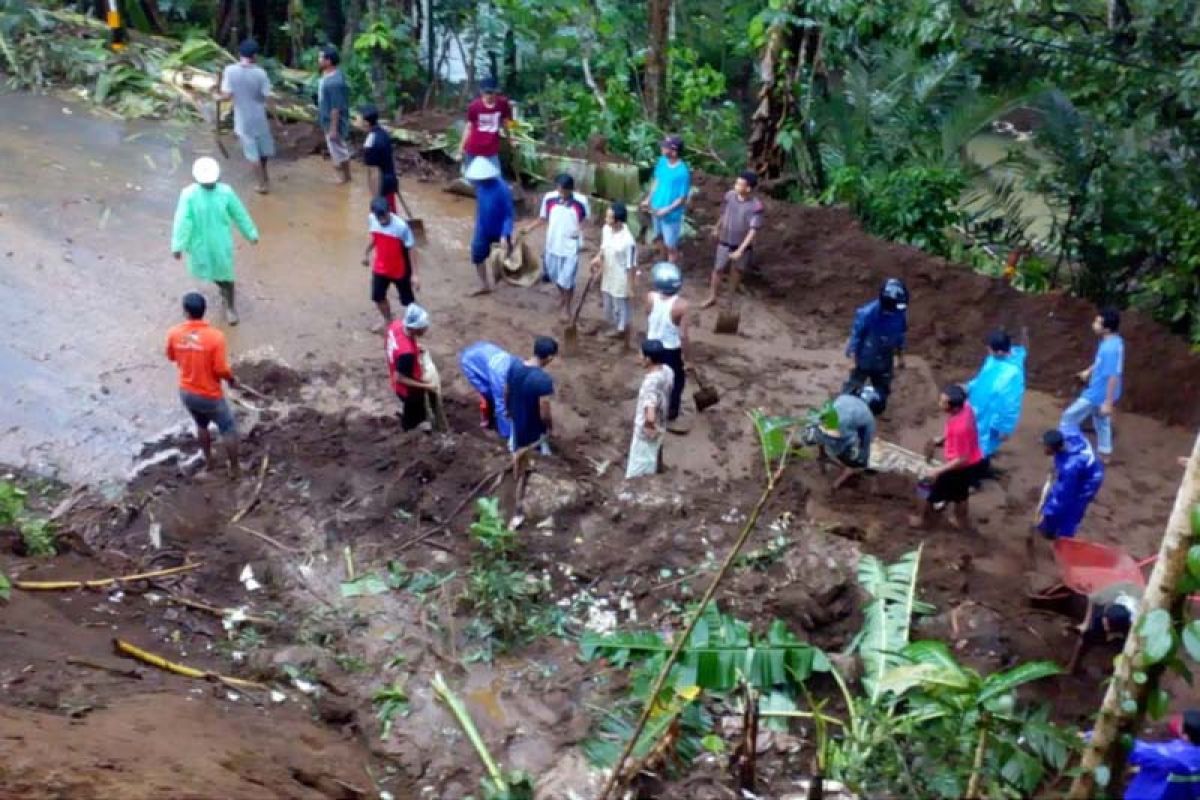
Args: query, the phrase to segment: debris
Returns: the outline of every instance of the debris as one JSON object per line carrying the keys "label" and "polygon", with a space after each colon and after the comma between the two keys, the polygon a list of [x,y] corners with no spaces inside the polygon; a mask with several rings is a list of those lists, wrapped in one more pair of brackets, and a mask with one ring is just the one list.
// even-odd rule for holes
{"label": "debris", "polygon": [[218,607],[192,599],[176,595],[167,595],[166,600],[171,603],[203,611],[223,618],[223,625],[228,629],[242,622],[249,622],[253,624],[268,626],[275,625],[275,621],[269,618],[248,614],[246,607],[226,608]]}
{"label": "debris", "polygon": [[154,522],[149,526],[148,533],[152,546],[156,549],[160,549],[162,546],[162,528],[161,524],[157,522]]}
{"label": "debris", "polygon": [[235,526],[241,530],[254,536],[259,539],[276,547],[286,552],[294,553],[298,554],[304,551],[284,544],[264,533],[239,523]]}
{"label": "debris", "polygon": [[180,566],[148,572],[102,579],[79,581],[13,581],[13,587],[28,591],[51,591],[90,588],[88,589],[104,588],[115,584],[168,576],[196,569],[204,565],[201,563],[189,563]]}
{"label": "debris", "polygon": [[66,660],[67,663],[74,666],[79,666],[104,671],[118,676],[141,680],[143,676],[141,672],[135,669],[126,669],[103,664],[79,657],[70,656]]}
{"label": "debris", "polygon": [[260,497],[269,463],[269,453],[263,456],[260,466],[257,483],[250,499],[246,505],[232,517],[229,524],[236,524],[250,512],[258,502]]}
{"label": "debris", "polygon": [[243,584],[247,591],[256,591],[262,587],[261,583],[255,579],[252,566],[248,564],[246,564],[239,576],[239,581]]}
{"label": "debris", "polygon": [[118,654],[128,656],[163,670],[186,677],[210,680],[214,680],[223,684],[237,688],[268,689],[264,684],[204,671],[184,665],[172,662],[162,657],[139,648],[118,638],[113,638],[114,648]]}
{"label": "debris", "polygon": [[373,573],[364,575],[355,580],[345,581],[340,584],[342,598],[378,595],[388,592],[390,588],[383,578]]}

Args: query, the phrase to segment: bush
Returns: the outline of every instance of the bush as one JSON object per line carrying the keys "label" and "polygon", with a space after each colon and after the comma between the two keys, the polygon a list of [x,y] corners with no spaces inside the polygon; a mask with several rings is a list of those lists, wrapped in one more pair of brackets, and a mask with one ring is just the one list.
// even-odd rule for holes
{"label": "bush", "polygon": [[962,170],[944,167],[910,166],[896,170],[865,172],[858,167],[842,166],[834,169],[830,176],[830,185],[823,197],[824,202],[845,202],[872,233],[885,238],[903,242],[942,256],[950,255],[952,240],[947,230],[962,218],[957,205],[968,183]]}

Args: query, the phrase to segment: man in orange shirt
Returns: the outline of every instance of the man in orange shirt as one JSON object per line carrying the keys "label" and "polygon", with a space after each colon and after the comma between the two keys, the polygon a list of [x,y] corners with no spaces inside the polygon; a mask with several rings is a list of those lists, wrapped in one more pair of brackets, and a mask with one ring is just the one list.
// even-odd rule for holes
{"label": "man in orange shirt", "polygon": [[232,477],[239,478],[238,442],[235,419],[222,391],[221,380],[225,381],[231,388],[238,385],[227,360],[225,335],[204,321],[207,303],[202,293],[190,292],[183,297],[182,304],[187,320],[171,329],[167,335],[166,357],[177,365],[179,371],[180,399],[197,424],[197,435],[206,468],[212,466],[212,441],[208,426],[215,423],[224,441]]}

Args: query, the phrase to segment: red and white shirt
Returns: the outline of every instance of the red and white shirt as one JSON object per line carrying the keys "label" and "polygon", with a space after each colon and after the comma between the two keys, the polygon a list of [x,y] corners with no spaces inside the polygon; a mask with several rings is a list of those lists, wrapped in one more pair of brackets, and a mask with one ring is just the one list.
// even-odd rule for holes
{"label": "red and white shirt", "polygon": [[401,398],[408,398],[409,387],[398,380],[398,376],[402,373],[416,381],[421,381],[423,373],[421,369],[420,348],[415,338],[408,335],[401,320],[395,320],[388,326],[385,347],[390,382],[394,392]]}
{"label": "red and white shirt", "polygon": [[369,229],[374,245],[373,273],[392,279],[401,279],[410,275],[409,250],[415,246],[415,239],[410,228],[402,218],[393,213],[386,225],[380,223],[374,214],[369,214]]}
{"label": "red and white shirt", "polygon": [[582,242],[581,225],[588,215],[587,199],[577,193],[564,200],[556,190],[546,194],[543,199],[539,215],[541,219],[547,220],[547,231],[545,243],[545,252],[549,255],[564,257],[572,257],[577,256]]}

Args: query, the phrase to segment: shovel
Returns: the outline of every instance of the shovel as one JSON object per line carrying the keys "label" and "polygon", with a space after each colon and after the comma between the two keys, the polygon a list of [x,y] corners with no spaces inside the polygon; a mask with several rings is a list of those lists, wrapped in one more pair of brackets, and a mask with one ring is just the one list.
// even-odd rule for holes
{"label": "shovel", "polygon": [[697,369],[693,368],[692,373],[698,387],[693,396],[698,413],[702,413],[707,409],[717,404],[720,399],[719,393],[710,385],[706,384],[701,374]]}
{"label": "shovel", "polygon": [[714,333],[721,334],[737,334],[740,321],[740,312],[732,304],[728,307],[718,309],[718,316],[713,329]]}
{"label": "shovel", "polygon": [[564,350],[569,355],[574,355],[578,353],[578,332],[577,325],[578,319],[594,281],[595,273],[590,273],[581,296],[580,301],[564,331]]}
{"label": "shovel", "polygon": [[424,245],[427,241],[425,226],[423,220],[414,217],[411,212],[399,188],[399,183],[397,179],[396,194],[399,202],[404,211],[407,223],[418,245]]}
{"label": "shovel", "polygon": [[217,99],[214,103],[213,134],[215,143],[219,151],[224,159],[228,160],[230,156],[221,136],[221,100]]}

